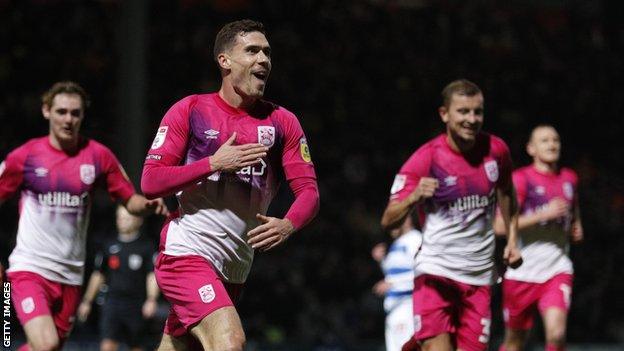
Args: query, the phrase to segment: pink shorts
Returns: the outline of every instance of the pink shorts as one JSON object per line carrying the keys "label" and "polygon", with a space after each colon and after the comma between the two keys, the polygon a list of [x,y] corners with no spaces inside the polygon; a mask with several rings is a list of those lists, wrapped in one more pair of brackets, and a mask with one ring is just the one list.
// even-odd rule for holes
{"label": "pink shorts", "polygon": [[165,325],[164,333],[175,337],[179,337],[187,333],[190,328],[214,311],[221,308],[235,305],[232,301],[236,301],[242,289],[242,284],[224,283],[211,264],[203,257],[194,255],[184,256],[172,256],[161,253],[158,256],[155,268],[155,273],[158,284],[164,296],[171,304],[170,312]]}
{"label": "pink shorts", "polygon": [[542,314],[547,308],[559,308],[567,312],[569,310],[572,287],[573,275],[561,272],[550,279],[543,283],[535,283],[505,279],[503,282],[503,313],[506,327],[510,329],[527,330],[531,328],[533,324],[533,317],[537,309]]}
{"label": "pink shorts", "polygon": [[449,333],[455,342],[455,347],[466,351],[479,351],[486,350],[489,341],[491,317],[490,304],[491,295],[489,286],[476,286],[463,283],[447,278],[434,275],[425,274],[418,276],[415,280],[413,299],[414,322],[415,338],[421,341],[445,333]]}
{"label": "pink shorts", "polygon": [[79,304],[81,295],[80,286],[64,284],[46,279],[38,274],[26,271],[19,271],[15,272],[9,272],[7,276],[11,284],[12,300],[19,320],[22,326],[35,317],[46,315],[50,315],[53,319],[61,343],[67,338],[72,328],[75,313]]}

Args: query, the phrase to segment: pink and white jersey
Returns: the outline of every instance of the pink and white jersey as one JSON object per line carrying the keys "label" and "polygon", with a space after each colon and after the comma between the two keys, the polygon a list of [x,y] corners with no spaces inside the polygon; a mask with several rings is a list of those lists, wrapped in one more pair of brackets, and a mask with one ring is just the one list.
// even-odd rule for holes
{"label": "pink and white jersey", "polygon": [[568,256],[569,242],[569,234],[574,216],[573,212],[578,181],[576,173],[572,169],[563,168],[557,173],[541,173],[531,165],[516,170],[513,174],[513,181],[516,188],[521,216],[541,211],[553,198],[561,198],[570,204],[570,211],[565,217],[554,220],[543,222],[520,232],[518,244],[523,258],[523,264],[517,269],[507,270],[504,278],[529,282],[543,283],[559,273],[573,273],[572,263]]}
{"label": "pink and white jersey", "polygon": [[96,141],[87,139],[82,140],[78,151],[71,155],[56,149],[49,143],[49,137],[45,136],[31,140],[10,153],[0,167],[0,199],[8,199],[16,190],[21,190],[19,220],[16,246],[9,258],[9,272],[26,271],[37,273],[50,280],[67,284],[82,285],[85,255],[86,253],[85,242],[91,204],[91,194],[96,186],[104,186],[111,196],[122,201],[127,200],[134,192],[134,187],[128,179],[116,158],[110,150]]}
{"label": "pink and white jersey", "polygon": [[161,251],[170,256],[201,255],[212,263],[226,281],[232,283],[243,283],[248,275],[253,258],[253,250],[247,243],[247,232],[259,224],[255,213],[265,214],[270,202],[277,192],[280,180],[284,177],[288,180],[301,177],[316,179],[305,136],[296,116],[282,107],[262,100],[251,114],[229,106],[217,93],[188,96],[173,105],[164,117],[146,159],[144,172],[150,166],[174,166],[191,164],[213,155],[226,140],[236,131],[235,144],[260,143],[271,148],[258,165],[246,167],[235,173],[215,173],[189,185],[176,194],[179,204],[179,217],[175,218],[164,228],[161,237]]}
{"label": "pink and white jersey", "polygon": [[426,274],[438,275],[471,285],[488,285],[493,283],[496,278],[493,269],[494,237],[492,227],[492,222],[496,199],[496,186],[505,187],[511,183],[511,160],[509,151],[506,145],[500,138],[482,132],[478,137],[474,148],[467,154],[456,152],[448,144],[446,134],[442,134],[420,147],[407,161],[396,176],[391,191],[391,200],[403,200],[414,191],[422,177],[432,177],[438,180],[439,186],[432,198],[426,200],[421,207],[425,214],[422,249],[416,258],[415,276]]}

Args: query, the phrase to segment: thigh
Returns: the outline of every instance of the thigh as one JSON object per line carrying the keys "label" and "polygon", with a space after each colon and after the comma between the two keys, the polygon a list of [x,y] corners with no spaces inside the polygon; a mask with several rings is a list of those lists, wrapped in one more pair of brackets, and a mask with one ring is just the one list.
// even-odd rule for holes
{"label": "thigh", "polygon": [[545,309],[555,308],[559,309],[566,313],[569,310],[571,301],[573,276],[570,274],[559,274],[542,284],[541,292],[538,303],[538,309],[543,316]]}
{"label": "thigh", "polygon": [[451,303],[452,296],[451,292],[452,288],[448,284],[448,279],[426,274],[416,278],[413,295],[413,318],[415,338],[421,340],[431,338],[441,334],[455,332],[455,326],[453,322],[453,307]]}
{"label": "thigh", "polygon": [[412,299],[409,298],[402,301],[391,310],[386,317],[385,335],[387,351],[397,350],[401,350],[402,345],[406,343],[414,334],[414,328],[412,306]]}
{"label": "thigh", "polygon": [[540,289],[539,284],[505,279],[502,284],[503,300],[503,315],[506,328],[514,330],[530,330],[533,324],[533,320],[536,309]]}
{"label": "thigh", "polygon": [[122,341],[123,332],[122,331],[125,327],[120,317],[120,312],[118,307],[114,304],[109,301],[107,301],[102,307],[100,311],[100,323],[99,327],[100,331],[100,338],[104,339],[108,339],[116,341]]}
{"label": "thigh", "polygon": [[458,314],[458,325],[456,338],[458,349],[465,351],[479,351],[486,350],[488,345],[490,336],[491,314],[490,304],[491,296],[491,291],[490,286],[472,286],[460,283],[464,288],[464,293],[462,296],[461,307]]}
{"label": "thigh", "polygon": [[165,332],[175,337],[183,335],[193,326],[201,321],[207,316],[216,311],[225,307],[233,307],[233,303],[220,277],[209,262],[199,256],[171,256],[160,254],[157,263],[155,273],[162,293],[171,305],[170,315],[165,328]]}
{"label": "thigh", "polygon": [[20,323],[24,326],[33,318],[41,316],[51,316],[52,297],[47,286],[47,281],[42,277],[37,274],[29,272],[10,272],[6,275],[11,284],[12,298],[15,310]]}
{"label": "thigh", "polygon": [[156,351],[188,351],[187,345],[189,341],[188,335],[177,337],[167,334],[163,334],[161,341]]}
{"label": "thigh", "polygon": [[242,344],[245,339],[241,321],[237,312],[233,306],[227,306],[214,311],[205,317],[198,323],[190,329],[190,333],[200,341],[204,349],[213,350],[222,350],[231,349],[231,346],[239,342]]}
{"label": "thigh", "polygon": [[52,310],[54,323],[58,331],[59,337],[61,341],[67,339],[73,327],[73,323],[75,319],[75,314],[81,298],[80,287],[72,285],[62,285],[61,287],[62,295],[57,297],[53,311]]}

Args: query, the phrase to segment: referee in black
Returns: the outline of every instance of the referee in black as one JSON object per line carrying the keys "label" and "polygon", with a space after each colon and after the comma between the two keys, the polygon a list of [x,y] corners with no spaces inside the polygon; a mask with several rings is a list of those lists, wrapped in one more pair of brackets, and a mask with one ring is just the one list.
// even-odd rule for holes
{"label": "referee in black", "polygon": [[94,270],[91,276],[82,301],[78,309],[78,320],[85,322],[91,311],[93,301],[104,282],[108,287],[100,315],[100,334],[101,340],[100,351],[118,351],[119,343],[124,342],[133,351],[141,350],[142,336],[145,332],[146,326],[145,320],[153,317],[156,311],[159,291],[153,271],[153,261],[156,251],[153,244],[141,236],[139,230],[143,222],[143,218],[132,215],[122,206],[118,206],[116,213],[116,221],[118,232],[117,238],[108,242],[96,256]]}

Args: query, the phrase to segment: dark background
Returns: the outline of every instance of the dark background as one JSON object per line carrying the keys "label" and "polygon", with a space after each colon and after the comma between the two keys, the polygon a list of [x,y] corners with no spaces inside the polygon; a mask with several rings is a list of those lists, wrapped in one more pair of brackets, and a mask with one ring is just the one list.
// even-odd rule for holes
{"label": "dark background", "polygon": [[[279,249],[257,255],[240,310],[249,341],[264,345],[316,345],[325,349],[362,348],[380,345],[383,338],[383,312],[380,300],[369,290],[382,273],[370,257],[372,245],[387,238],[378,226],[395,172],[419,145],[444,130],[436,111],[440,103],[439,92],[451,79],[468,78],[482,87],[486,100],[485,129],[507,140],[517,166],[530,162],[523,149],[530,129],[539,122],[554,123],[563,139],[563,164],[575,168],[580,176],[581,206],[587,241],[571,250],[576,270],[569,334],[571,343],[624,343],[624,286],[622,282],[624,193],[622,145],[624,98],[623,76],[624,1],[443,1],[407,0],[289,1],[267,0],[206,1],[194,0],[160,1],[22,1],[0,0],[0,158],[30,138],[47,134],[47,124],[40,114],[40,96],[54,81],[70,79],[83,84],[94,100],[83,124],[83,133],[108,145],[117,154],[138,187],[142,161],[158,123],[170,105],[186,95],[217,90],[221,80],[211,54],[215,32],[227,21],[244,18],[264,21],[273,52],[273,70],[265,96],[296,113],[305,129],[318,175],[322,209],[314,222]],[[90,229],[90,251],[114,232],[113,205],[102,194],[94,204]],[[17,218],[16,198],[0,210],[0,257],[4,263],[14,244]],[[272,214],[282,215],[292,199],[285,185],[272,208]],[[498,297],[495,293],[493,337],[496,341],[502,334]],[[72,339],[92,337],[95,317],[86,326],[77,326]],[[146,226],[146,233],[157,240],[160,220],[153,217]]]}

